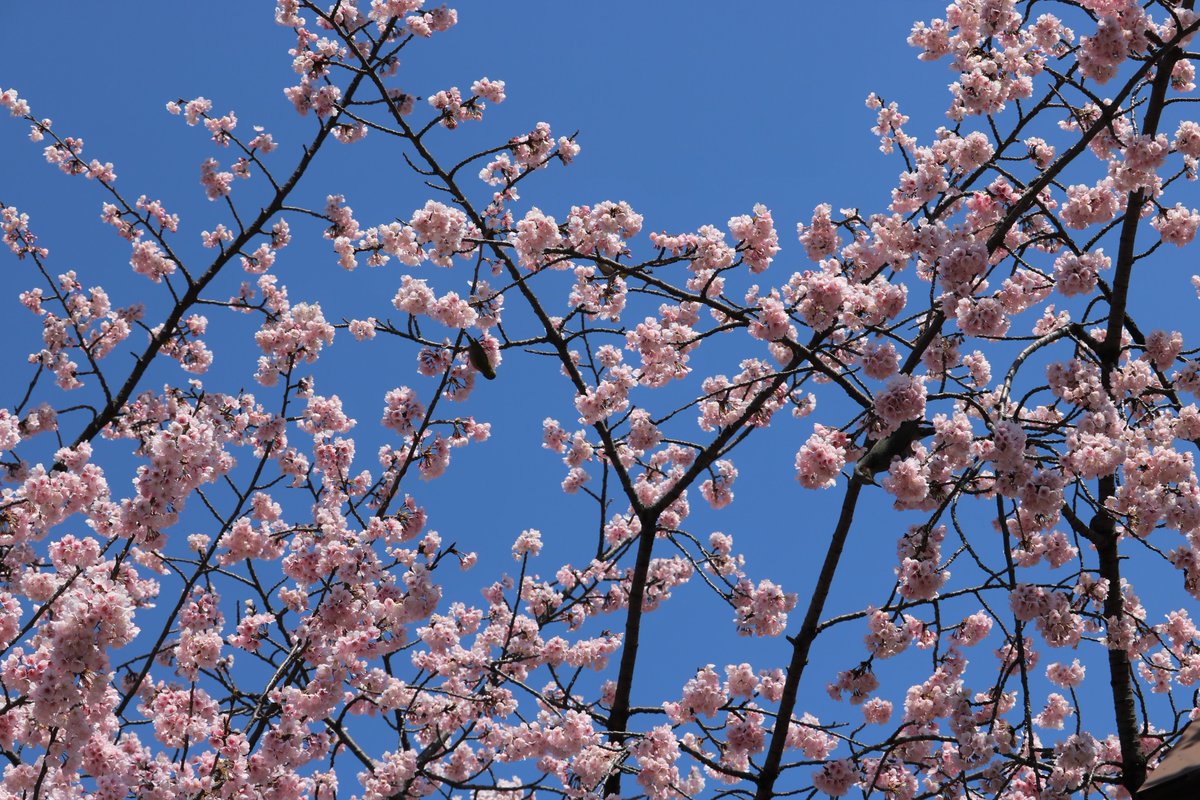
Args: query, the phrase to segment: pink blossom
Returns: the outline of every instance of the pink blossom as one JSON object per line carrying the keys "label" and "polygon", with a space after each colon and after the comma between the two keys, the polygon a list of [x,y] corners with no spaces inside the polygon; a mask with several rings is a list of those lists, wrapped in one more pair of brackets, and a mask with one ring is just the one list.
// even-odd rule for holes
{"label": "pink blossom", "polygon": [[1060,766],[1069,769],[1091,769],[1099,759],[1099,749],[1096,740],[1087,732],[1069,735],[1062,743],[1055,745],[1055,752]]}
{"label": "pink blossom", "polygon": [[626,253],[625,241],[637,235],[641,230],[643,219],[641,215],[635,213],[625,201],[617,203],[605,200],[594,207],[584,206],[572,207],[566,224],[567,238],[573,248],[584,254],[597,253],[611,260]]}
{"label": "pink blossom", "polygon": [[659,387],[667,384],[672,380],[684,378],[689,372],[687,353],[696,347],[695,332],[688,324],[672,321],[662,321],[653,317],[648,317],[634,329],[626,333],[626,349],[638,352],[642,362],[637,381],[644,386]]}
{"label": "pink blossom", "polygon": [[832,224],[830,215],[832,210],[830,204],[820,204],[815,208],[812,219],[811,226],[798,225],[797,231],[800,241],[805,247],[807,256],[814,261],[819,261],[835,253],[839,244],[836,229]]}
{"label": "pink blossom", "polygon": [[1195,68],[1190,61],[1182,60],[1176,62],[1171,74],[1171,86],[1175,91],[1184,92],[1191,92],[1196,88],[1195,81]]}
{"label": "pink blossom", "polygon": [[891,717],[893,707],[891,702],[878,698],[872,698],[863,704],[863,712],[865,721],[870,724],[886,725]]}
{"label": "pink blossom", "polygon": [[234,173],[218,171],[218,162],[211,158],[201,164],[201,183],[205,190],[207,198],[211,201],[229,195]]}
{"label": "pink blossom", "polygon": [[1193,121],[1182,121],[1178,128],[1171,146],[1184,155],[1194,159],[1200,159],[1200,124]]}
{"label": "pink blossom", "polygon": [[964,284],[970,285],[985,272],[988,266],[988,255],[985,247],[979,242],[958,244],[938,261],[938,273],[944,284],[952,290]]}
{"label": "pink blossom", "polygon": [[779,297],[773,292],[770,296],[758,298],[759,314],[758,321],[751,324],[748,329],[751,336],[768,342],[777,341],[788,337],[794,330],[791,325],[787,310]]}
{"label": "pink blossom", "polygon": [[505,87],[505,81],[494,81],[484,77],[474,82],[471,87],[472,93],[498,104],[504,101],[506,96],[504,91]]}
{"label": "pink blossom", "polygon": [[149,278],[155,283],[159,283],[165,277],[174,274],[176,267],[176,263],[168,257],[155,242],[151,241],[133,243],[133,254],[130,262],[134,272]]}
{"label": "pink blossom", "polygon": [[554,218],[543,214],[537,207],[531,209],[521,221],[517,223],[516,230],[511,239],[517,253],[519,263],[527,269],[535,270],[545,265],[548,261],[545,251],[562,246],[562,238]]}
{"label": "pink blossom", "polygon": [[543,545],[540,531],[533,529],[528,529],[521,532],[512,547],[513,556],[518,560],[527,555],[532,556],[537,556],[541,551]]}
{"label": "pink blossom", "polygon": [[437,301],[436,295],[429,288],[424,280],[415,279],[408,275],[404,275],[401,279],[401,286],[391,303],[399,310],[415,315],[428,314]]}
{"label": "pink blossom", "polygon": [[979,388],[984,388],[990,383],[992,375],[991,365],[982,352],[978,350],[963,356],[963,365],[968,369],[973,383]]}
{"label": "pink blossom", "polygon": [[847,460],[846,437],[840,432],[818,424],[814,426],[814,432],[797,453],[796,462],[797,478],[805,489],[830,488],[835,484],[835,479],[845,465]]}
{"label": "pink blossom", "polygon": [[203,689],[171,689],[161,685],[154,693],[153,698],[141,707],[141,712],[153,721],[155,738],[169,747],[182,747],[188,744],[206,741],[209,734],[217,728],[219,707]]}
{"label": "pink blossom", "polygon": [[753,217],[745,215],[731,218],[728,225],[733,238],[741,243],[742,256],[752,273],[759,273],[765,270],[779,251],[778,239],[770,212],[764,205],[756,204],[753,210]]}
{"label": "pink blossom", "polygon": [[1082,229],[1091,225],[1108,222],[1115,216],[1121,206],[1118,194],[1114,191],[1111,179],[1106,179],[1094,187],[1083,185],[1073,185],[1068,187],[1067,192],[1068,199],[1062,210],[1062,217],[1068,228]]}
{"label": "pink blossom", "polygon": [[609,377],[599,382],[596,387],[587,389],[585,393],[576,396],[575,405],[580,414],[580,421],[590,425],[627,408],[629,391],[636,385],[632,368],[623,365],[609,371]]}
{"label": "pink blossom", "polygon": [[1068,296],[1090,293],[1095,289],[1099,272],[1108,268],[1112,261],[1103,254],[1103,249],[1078,255],[1068,252],[1063,254],[1054,262],[1054,277],[1056,286],[1061,293]]}
{"label": "pink blossom", "polygon": [[1151,332],[1146,338],[1146,355],[1157,370],[1165,371],[1173,365],[1183,348],[1183,338],[1181,333],[1177,331],[1168,332],[1156,329]]}
{"label": "pink blossom", "polygon": [[372,316],[365,319],[359,320],[350,320],[348,324],[348,329],[357,341],[363,341],[375,338],[377,322]]}
{"label": "pink blossom", "polygon": [[877,343],[873,341],[866,343],[863,347],[863,352],[860,360],[864,371],[869,377],[879,380],[886,380],[895,374],[900,367],[899,354],[894,345],[890,342]]}
{"label": "pink blossom", "polygon": [[461,211],[431,200],[422,209],[414,212],[410,224],[416,235],[416,241],[420,244],[431,244],[432,248],[429,254],[430,261],[439,266],[448,267],[452,264],[451,257],[455,255],[464,255],[472,250],[475,246],[463,242],[469,232],[465,214]]}
{"label": "pink blossom", "polygon": [[1040,727],[1058,729],[1062,729],[1067,716],[1071,715],[1075,712],[1065,697],[1056,693],[1052,693],[1048,696],[1046,704],[1042,711],[1034,717],[1034,723]]}
{"label": "pink blossom", "polygon": [[222,117],[216,118],[208,118],[204,120],[204,125],[211,135],[213,142],[221,146],[228,146],[230,139],[230,134],[236,129],[237,123],[237,117],[232,111]]}
{"label": "pink blossom", "polygon": [[869,633],[865,638],[865,642],[869,650],[876,656],[882,659],[888,658],[898,654],[907,648],[910,643],[910,637],[904,628],[894,624],[886,613],[877,609],[869,609],[868,618]]}
{"label": "pink blossom", "polygon": [[566,431],[561,427],[557,421],[550,418],[546,418],[543,423],[543,447],[561,453],[565,451],[568,438]]}
{"label": "pink blossom", "polygon": [[662,438],[661,433],[651,420],[649,414],[643,409],[634,409],[630,414],[630,430],[627,442],[631,449],[643,453],[652,449],[660,443]]}
{"label": "pink blossom", "polygon": [[876,395],[874,409],[883,424],[885,432],[890,432],[899,427],[902,422],[921,419],[925,416],[926,392],[923,379],[907,375],[899,375],[892,378],[885,389]]}
{"label": "pink blossom", "polygon": [[19,97],[16,89],[9,89],[0,93],[0,107],[8,108],[11,116],[16,117],[26,116],[30,114],[30,108],[27,101]]}
{"label": "pink blossom", "polygon": [[896,188],[892,189],[892,200],[888,210],[901,214],[912,213],[931,201],[949,188],[945,166],[939,163],[930,148],[918,148],[916,152],[916,169],[901,174]]}
{"label": "pink blossom", "polygon": [[419,402],[416,392],[408,387],[402,387],[389,391],[385,396],[386,406],[382,422],[387,427],[402,435],[408,435],[414,431],[414,423],[419,421],[424,417],[425,411],[424,406]]}
{"label": "pink blossom", "polygon": [[852,762],[846,759],[835,761],[828,761],[816,772],[812,776],[813,786],[818,790],[832,797],[839,797],[847,794],[858,778]]}
{"label": "pink blossom", "polygon": [[1181,247],[1185,246],[1193,240],[1200,225],[1200,212],[1185,208],[1180,202],[1172,208],[1167,209],[1151,221],[1151,225],[1158,231],[1163,241]]}
{"label": "pink blossom", "polygon": [[1024,144],[1029,148],[1030,157],[1039,170],[1044,170],[1048,168],[1055,158],[1056,152],[1056,147],[1048,144],[1042,139],[1038,137],[1031,137],[1024,140]]}
{"label": "pink blossom", "polygon": [[799,311],[806,324],[816,331],[825,330],[837,320],[842,305],[849,294],[848,282],[844,277],[823,271],[806,271],[800,282],[799,291],[802,298],[799,304]]}
{"label": "pink blossom", "polygon": [[515,162],[519,167],[526,170],[541,168],[554,147],[554,141],[549,124],[544,122],[539,122],[531,132],[522,136],[516,137],[510,140],[509,146]]}
{"label": "pink blossom", "polygon": [[710,664],[697,672],[684,686],[682,698],[678,704],[665,704],[672,707],[667,711],[670,717],[674,711],[673,720],[676,724],[694,719],[698,716],[713,717],[728,702],[728,698],[712,665]]}
{"label": "pink blossom", "polygon": [[744,578],[735,589],[733,595],[733,604],[736,610],[736,618],[739,635],[778,636],[784,631],[787,623],[787,614],[794,609],[798,599],[796,594],[783,592],[782,588],[769,580],[760,581],[757,587]]}
{"label": "pink blossom", "polygon": [[1078,549],[1070,544],[1065,534],[1060,531],[1054,531],[1044,539],[1044,554],[1047,561],[1053,569],[1061,567],[1078,556]]}
{"label": "pink blossom", "polygon": [[49,252],[46,248],[34,246],[38,238],[29,230],[29,219],[27,214],[20,212],[14,206],[6,206],[0,209],[0,230],[2,234],[3,241],[18,259],[22,259],[27,255],[32,255],[39,258],[45,258]]}
{"label": "pink blossom", "polygon": [[302,360],[307,363],[312,363],[326,345],[331,344],[334,336],[334,328],[324,318],[320,306],[316,304],[299,303],[283,309],[276,319],[268,320],[255,335],[256,342],[266,355],[266,360],[261,362],[258,374],[260,380],[266,379],[278,365]]}
{"label": "pink blossom", "polygon": [[1022,621],[1029,621],[1043,612],[1047,607],[1046,592],[1038,586],[1027,584],[1019,584],[1010,594],[1010,605],[1015,616]]}
{"label": "pink blossom", "polygon": [[468,301],[463,299],[456,292],[450,292],[435,301],[427,312],[431,318],[451,328],[467,328],[473,326],[477,319],[477,314]]}
{"label": "pink blossom", "polygon": [[716,476],[703,482],[700,487],[701,495],[716,509],[723,508],[731,503],[734,496],[731,487],[738,474],[738,472],[731,462],[724,460],[719,460],[713,464],[716,471]]}
{"label": "pink blossom", "polygon": [[957,642],[964,646],[973,646],[981,642],[990,633],[992,626],[992,619],[984,612],[980,611],[965,618],[955,632],[954,637]]}
{"label": "pink blossom", "polygon": [[186,122],[190,126],[197,125],[202,116],[212,109],[212,102],[204,97],[198,97],[184,104],[183,109]]}
{"label": "pink blossom", "polygon": [[938,591],[950,576],[949,571],[939,570],[936,562],[906,558],[901,563],[898,572],[900,586],[899,591],[901,595],[909,599],[917,599],[928,600],[937,597]]}
{"label": "pink blossom", "polygon": [[976,300],[961,298],[953,310],[959,327],[966,335],[984,337],[1001,337],[1007,332],[1010,324],[1003,304],[995,298],[981,298]]}
{"label": "pink blossom", "polygon": [[681,757],[676,739],[669,726],[662,725],[656,727],[637,742],[631,750],[634,756],[638,759],[639,767],[637,782],[652,800],[668,800],[677,796],[677,789],[683,782],[675,763]]}
{"label": "pink blossom", "polygon": [[730,665],[725,668],[727,678],[724,692],[730,696],[747,698],[752,697],[758,688],[758,678],[749,663],[744,663],[737,665]]}

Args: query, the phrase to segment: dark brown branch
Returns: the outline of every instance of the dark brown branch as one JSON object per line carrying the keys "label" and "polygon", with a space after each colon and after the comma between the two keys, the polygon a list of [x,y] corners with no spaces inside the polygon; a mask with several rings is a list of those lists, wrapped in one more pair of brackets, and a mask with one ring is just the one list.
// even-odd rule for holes
{"label": "dark brown branch", "polygon": [[[780,766],[795,705],[800,679],[808,662],[808,656],[812,645],[816,638],[823,609],[835,576],[854,516],[862,487],[868,480],[864,472],[856,470],[850,478],[837,524],[831,538],[822,568],[812,594],[806,615],[799,632],[792,641],[793,649],[766,759],[760,772],[754,800],[766,800],[775,796],[774,788],[781,771]],[[865,461],[870,459],[876,448],[872,449]]]}

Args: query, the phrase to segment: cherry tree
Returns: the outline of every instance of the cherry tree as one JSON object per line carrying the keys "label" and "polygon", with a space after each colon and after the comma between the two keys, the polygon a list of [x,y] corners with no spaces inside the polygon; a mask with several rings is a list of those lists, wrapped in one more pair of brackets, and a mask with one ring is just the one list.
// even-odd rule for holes
{"label": "cherry tree", "polygon": [[[1134,280],[1165,286],[1200,226],[1192,185],[1200,163],[1200,123],[1191,120],[1199,17],[1189,0],[960,0],[911,29],[916,57],[952,68],[946,125],[918,134],[891,98],[866,99],[894,187],[847,210],[821,204],[787,236],[765,206],[685,231],[659,231],[623,199],[538,206],[539,178],[585,157],[575,134],[549,128],[490,132],[494,145],[476,150],[460,144],[507,95],[502,79],[405,71],[399,57],[438,45],[459,14],[415,0],[278,0],[273,21],[292,33],[294,129],[249,129],[215,100],[178,98],[166,110],[208,138],[197,165],[210,216],[190,220],[118,180],[117,170],[9,88],[0,98],[54,167],[90,182],[102,222],[73,223],[81,233],[124,240],[136,286],[55,264],[55,227],[20,211],[21,186],[0,187],[3,240],[18,261],[8,279],[39,339],[19,362],[0,416],[0,649],[2,797],[174,798],[645,797],[1132,797],[1196,713],[1200,637],[1186,607],[1200,595],[1199,364],[1180,321],[1132,302]],[[541,436],[508,460],[562,461],[561,483],[536,488],[570,495],[571,536],[521,529],[502,564],[465,538],[444,542],[422,496],[455,482],[458,455],[490,446],[489,389],[535,371],[551,379],[521,405]],[[810,581],[796,564],[746,557],[735,543],[739,459],[753,447],[785,448],[796,479],[774,513],[792,521],[832,497],[837,509],[829,530],[807,530],[818,564]],[[332,148],[382,141],[428,199],[375,220],[355,217],[352,175],[314,206],[300,188]],[[701,593],[718,609],[703,625],[741,636],[747,648],[719,664],[685,663],[691,677],[664,690],[645,648],[650,623]],[[387,276],[389,296],[357,296],[354,316],[327,317],[320,297],[288,292],[288,263],[329,275],[368,269]],[[399,366],[388,391],[356,407],[318,377],[318,358],[348,358],[370,342]],[[852,608],[829,602],[836,584],[857,580],[853,555],[866,538],[896,550],[891,582],[860,588]],[[258,358],[252,372],[223,375],[213,353],[227,341]],[[833,673],[809,669],[824,646]]]}

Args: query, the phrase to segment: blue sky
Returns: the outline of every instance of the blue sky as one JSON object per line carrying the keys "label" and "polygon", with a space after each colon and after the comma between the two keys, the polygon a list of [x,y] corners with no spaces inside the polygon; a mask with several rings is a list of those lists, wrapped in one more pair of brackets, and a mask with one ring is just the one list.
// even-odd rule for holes
{"label": "blue sky", "polygon": [[[904,40],[913,21],[942,14],[944,2],[769,2],[750,5],[672,0],[619,4],[462,2],[458,28],[403,57],[400,84],[422,96],[484,76],[506,80],[509,99],[478,124],[436,140],[451,155],[502,142],[545,119],[559,135],[578,130],[583,152],[573,167],[548,171],[524,185],[522,208],[533,204],[562,220],[570,205],[624,199],[645,216],[646,230],[682,232],[748,212],[759,201],[772,208],[783,246],[773,279],[808,266],[793,231],[818,202],[882,211],[901,162],[879,154],[864,99],[872,90],[913,116],[907,129],[927,143],[948,101],[946,65],[920,63]],[[215,114],[235,109],[242,125],[263,124],[281,145],[273,164],[289,164],[314,122],[297,117],[280,90],[291,83],[289,31],[271,24],[271,4],[214,0],[204,3],[58,4],[52,21],[36,2],[8,7],[0,68],[0,88],[16,87],[60,132],[84,138],[87,156],[114,162],[124,192],[160,198],[183,218],[185,252],[201,257],[197,234],[224,219],[197,184],[198,164],[211,153],[205,134],[163,111],[165,101],[202,95],[213,100]],[[475,601],[474,588],[513,568],[507,549],[522,528],[541,528],[549,543],[539,565],[550,574],[562,559],[582,560],[596,525],[590,502],[558,491],[564,471],[556,456],[539,448],[542,417],[555,415],[570,428],[574,414],[550,364],[536,368],[514,356],[495,382],[481,385],[463,410],[494,423],[493,441],[458,452],[446,479],[407,488],[430,510],[430,527],[482,555],[480,565],[447,598]],[[796,485],[792,461],[812,422],[785,422],[753,438],[741,460],[734,506],[713,514],[693,492],[693,532],[726,531],[748,557],[750,576],[774,578],[802,596],[795,631],[842,492],[808,492]],[[56,270],[77,269],[85,285],[102,282],[120,304],[143,299],[152,311],[162,303],[146,282],[129,275],[127,247],[97,221],[101,196],[94,187],[44,165],[23,124],[5,120],[1,126],[0,199],[29,213]],[[697,666],[750,660],[757,668],[785,664],[789,649],[783,640],[752,642],[734,637],[729,616],[696,584],[649,620],[636,704],[673,699]],[[300,187],[302,201],[319,208],[328,193],[344,193],[364,226],[407,216],[430,196],[403,164],[394,143],[372,133],[361,146],[330,146]],[[396,266],[344,274],[314,226],[293,225],[297,243],[282,254],[277,272],[295,300],[321,300],[328,316],[398,316],[388,302],[400,277]],[[381,341],[360,345],[343,332],[317,371],[317,392],[339,392],[360,424],[359,465],[373,466],[384,391],[417,380],[412,349]],[[920,516],[893,513],[876,490],[864,504],[851,538],[852,572],[837,582],[828,613],[887,599],[898,532]],[[254,352],[248,322],[209,310],[218,362],[206,383],[222,392],[251,388]],[[860,627],[816,650],[799,706],[831,720],[859,721],[859,710],[825,702],[823,684],[858,661]],[[36,329],[17,314],[15,294],[35,282],[24,264],[9,265],[0,302],[0,334],[12,338],[5,368],[23,376],[22,354],[36,348]],[[919,657],[881,669],[914,678]],[[841,418],[824,405],[813,419],[839,425]],[[147,385],[185,377],[164,368]],[[897,681],[889,697],[899,705],[908,682]],[[470,276],[438,274],[448,289]],[[999,539],[985,527],[985,547],[999,548]]]}

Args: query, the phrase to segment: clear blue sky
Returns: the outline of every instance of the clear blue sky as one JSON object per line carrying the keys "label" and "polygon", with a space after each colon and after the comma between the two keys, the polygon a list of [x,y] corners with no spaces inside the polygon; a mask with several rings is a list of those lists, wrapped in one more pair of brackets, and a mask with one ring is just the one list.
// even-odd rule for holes
{"label": "clear blue sky", "polygon": [[[420,96],[484,76],[507,81],[508,102],[488,112],[485,124],[440,139],[450,154],[503,141],[545,119],[559,135],[578,130],[583,154],[569,170],[551,170],[524,185],[523,202],[563,218],[570,205],[624,199],[646,218],[646,230],[682,232],[748,212],[758,201],[772,208],[784,248],[773,269],[776,278],[807,265],[793,230],[821,202],[881,211],[901,163],[878,152],[864,98],[874,90],[913,117],[907,129],[927,143],[948,101],[946,65],[920,63],[904,40],[913,21],[941,15],[946,2],[772,2],[745,4],[667,0],[640,3],[482,2],[459,2],[459,28],[405,54],[400,83]],[[130,2],[99,4],[75,1],[54,6],[23,2],[5,9],[0,88],[16,87],[60,132],[84,138],[86,156],[114,162],[124,192],[160,198],[183,218],[185,251],[199,257],[198,233],[223,219],[219,205],[207,203],[197,181],[198,164],[211,153],[205,135],[162,110],[166,100],[204,95],[219,113],[234,109],[242,125],[263,124],[281,145],[273,163],[289,164],[313,120],[299,120],[280,90],[291,83],[289,31],[272,25],[272,3],[217,0],[201,3]],[[507,549],[521,528],[540,527],[549,543],[539,565],[549,574],[562,559],[582,561],[595,527],[591,501],[563,496],[557,487],[564,471],[556,456],[539,448],[542,417],[574,423],[569,394],[550,380],[502,370],[500,380],[480,386],[464,411],[495,423],[492,442],[457,452],[446,479],[408,488],[431,512],[430,526],[482,557],[450,599],[478,600],[473,588],[512,568]],[[770,577],[802,595],[790,628],[798,627],[810,575],[821,558],[841,492],[809,493],[795,483],[792,461],[810,426],[783,421],[744,450],[733,507],[714,514],[694,492],[691,531],[732,533],[755,578]],[[85,285],[102,282],[123,305],[155,288],[129,274],[127,248],[96,220],[102,198],[94,185],[62,176],[42,162],[22,123],[0,120],[0,199],[29,213],[56,270],[77,269]],[[783,639],[753,643],[733,637],[729,611],[714,606],[698,581],[649,621],[635,703],[674,699],[696,667],[749,660],[759,668],[786,664],[789,648]],[[395,144],[373,134],[352,149],[332,144],[305,180],[299,195],[316,208],[330,192],[344,193],[364,226],[407,216],[430,196],[403,163]],[[295,241],[276,269],[295,300],[321,300],[328,316],[397,316],[388,302],[400,277],[396,266],[344,275],[316,229],[293,218]],[[399,384],[417,384],[412,351],[391,341],[357,345],[344,332],[318,370],[317,392],[340,393],[360,426],[359,465],[373,467],[383,392]],[[838,579],[829,614],[888,598],[898,532],[920,516],[895,514],[873,493],[850,537],[854,573]],[[798,710],[813,710],[824,720],[860,721],[858,708],[828,706],[823,686],[839,670],[856,665],[862,626],[816,650]],[[223,392],[252,387],[253,349],[245,324],[209,310],[212,331],[241,326],[241,339],[213,337],[218,363],[206,383]],[[0,331],[8,342],[4,366],[23,376],[22,354],[35,349],[36,330],[17,314],[16,292],[36,283],[26,265],[8,265],[0,299]],[[440,286],[461,289],[469,275],[440,273]],[[827,405],[814,420],[841,424]],[[166,370],[150,386],[184,377]],[[905,681],[887,696],[901,706]],[[986,547],[1000,546],[991,529],[984,530]],[[1091,684],[1101,690],[1106,677],[1093,672]],[[991,670],[991,655],[975,654]]]}

